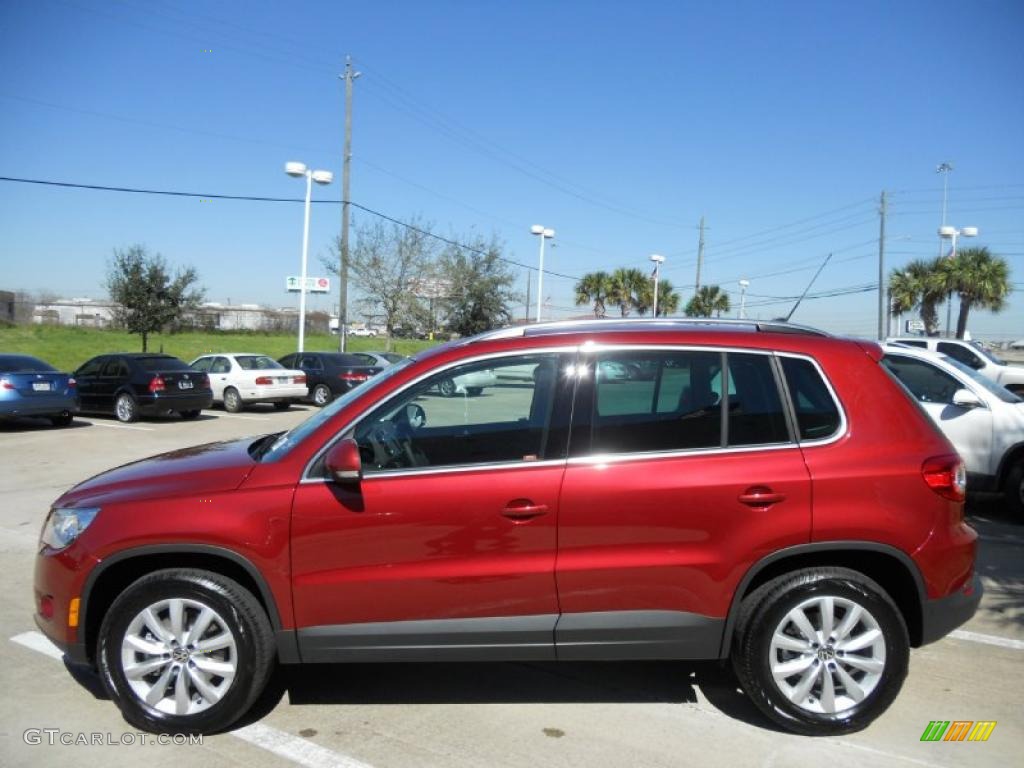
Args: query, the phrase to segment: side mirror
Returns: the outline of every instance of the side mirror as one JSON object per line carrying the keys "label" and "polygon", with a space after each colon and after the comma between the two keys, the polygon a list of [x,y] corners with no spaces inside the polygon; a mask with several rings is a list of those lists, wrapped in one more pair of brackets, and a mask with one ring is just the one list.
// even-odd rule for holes
{"label": "side mirror", "polygon": [[969,409],[982,407],[983,403],[976,394],[965,388],[960,388],[954,394],[952,400],[952,404],[958,407]]}
{"label": "side mirror", "polygon": [[358,445],[355,440],[348,438],[339,441],[329,450],[325,458],[325,467],[330,478],[335,482],[343,484],[356,484],[362,479],[361,459]]}

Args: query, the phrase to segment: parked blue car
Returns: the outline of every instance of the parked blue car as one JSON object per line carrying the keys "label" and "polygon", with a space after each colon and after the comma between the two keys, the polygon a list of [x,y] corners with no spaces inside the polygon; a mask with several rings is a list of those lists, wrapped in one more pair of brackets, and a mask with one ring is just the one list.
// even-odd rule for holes
{"label": "parked blue car", "polygon": [[50,365],[32,356],[0,353],[0,418],[8,418],[28,416],[49,418],[54,426],[68,426],[79,409],[79,399],[75,379],[69,374],[60,372]]}

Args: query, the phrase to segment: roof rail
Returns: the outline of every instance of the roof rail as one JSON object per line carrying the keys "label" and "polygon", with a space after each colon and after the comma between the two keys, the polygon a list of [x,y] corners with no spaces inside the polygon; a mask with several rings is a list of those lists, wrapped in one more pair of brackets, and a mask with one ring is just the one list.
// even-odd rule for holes
{"label": "roof rail", "polygon": [[751,332],[764,332],[802,334],[829,336],[828,332],[812,327],[780,321],[770,321],[709,318],[603,318],[595,319],[555,321],[507,327],[483,333],[466,340],[466,343],[562,333],[583,332],[591,330],[636,331],[658,328],[666,330],[680,330],[698,327],[743,330]]}

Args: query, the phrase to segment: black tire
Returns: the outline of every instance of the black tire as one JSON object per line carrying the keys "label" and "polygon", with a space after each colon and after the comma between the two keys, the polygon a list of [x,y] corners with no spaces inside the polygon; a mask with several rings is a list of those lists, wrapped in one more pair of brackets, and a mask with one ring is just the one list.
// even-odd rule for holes
{"label": "black tire", "polygon": [[483,390],[483,387],[467,387],[466,390],[468,396],[475,397],[480,396]]}
{"label": "black tire", "polygon": [[181,418],[185,420],[191,420],[196,419],[200,415],[201,411],[200,409],[189,410],[181,411],[180,414]]}
{"label": "black tire", "polygon": [[1007,471],[1003,487],[1005,510],[1019,522],[1024,522],[1024,461],[1019,461]]}
{"label": "black tire", "polygon": [[[763,585],[745,599],[741,607],[732,654],[733,665],[743,688],[758,708],[773,721],[787,730],[803,735],[818,736],[845,734],[863,729],[888,708],[898,693],[906,676],[909,662],[909,638],[905,622],[899,610],[885,591],[871,579],[855,571],[842,568],[810,568],[783,575]],[[862,699],[841,707],[835,713],[815,712],[790,700],[773,677],[771,665],[773,658],[772,639],[792,610],[806,601],[829,597],[859,606],[867,617],[873,619],[881,633],[884,647],[884,664],[876,682]],[[845,651],[826,638],[824,643],[801,653],[814,660],[805,668],[809,673],[818,668],[827,674],[837,696],[849,692],[837,674],[830,671],[838,667],[856,682],[868,686],[869,674],[843,662],[844,658],[863,657],[856,651]],[[823,706],[818,695],[824,692],[825,679],[820,672],[813,672],[806,706]],[[852,626],[851,631],[863,626],[865,636],[869,629],[863,618]],[[796,682],[791,689],[798,689],[802,671],[788,677]],[[834,613],[836,628],[847,614],[841,617]],[[803,642],[799,635],[794,635],[795,640]]]}
{"label": "black tire", "polygon": [[132,423],[138,421],[139,416],[138,407],[136,402],[132,395],[126,392],[122,392],[116,397],[114,410],[116,418],[123,423]]}
{"label": "black tire", "polygon": [[445,397],[454,397],[457,393],[457,387],[452,378],[446,378],[437,383],[438,392]]}
{"label": "black tire", "polygon": [[244,410],[244,403],[238,391],[233,387],[229,387],[224,390],[223,399],[224,407],[227,412],[234,413],[238,413]]}
{"label": "black tire", "polygon": [[74,415],[66,411],[48,418],[54,427],[65,427],[70,425],[73,421]]}
{"label": "black tire", "polygon": [[[272,627],[263,608],[250,592],[233,580],[218,574],[196,569],[164,569],[143,576],[122,592],[107,611],[100,629],[97,652],[100,675],[106,690],[129,724],[146,731],[158,733],[213,733],[224,730],[246,713],[263,690],[271,673],[275,658]],[[234,651],[221,651],[235,666],[235,674],[216,702],[192,714],[168,713],[146,703],[132,688],[124,671],[122,644],[134,621],[145,609],[175,598],[191,602],[183,616],[194,620],[199,606],[212,609],[217,615],[206,633],[229,631],[234,641]],[[185,674],[185,667],[195,668],[197,656],[187,655],[187,661],[177,665],[170,654],[165,654],[166,664],[147,676],[141,676],[136,680],[164,693],[175,691],[179,675]],[[202,694],[193,687],[189,706],[203,704]],[[173,668],[169,678],[159,683],[167,664]],[[170,632],[170,627],[158,612],[158,618],[164,631]],[[215,650],[203,656],[206,661],[217,661]],[[208,685],[219,678],[211,673],[205,677]],[[152,633],[149,642],[162,645]],[[184,679],[192,680],[190,670]],[[147,655],[136,650],[136,657]]]}
{"label": "black tire", "polygon": [[317,384],[313,389],[310,395],[313,403],[319,407],[324,407],[332,401],[334,396],[330,388],[324,384]]}
{"label": "black tire", "polygon": [[278,411],[287,411],[291,406],[291,401],[280,401],[278,402],[274,402],[273,405],[274,409]]}

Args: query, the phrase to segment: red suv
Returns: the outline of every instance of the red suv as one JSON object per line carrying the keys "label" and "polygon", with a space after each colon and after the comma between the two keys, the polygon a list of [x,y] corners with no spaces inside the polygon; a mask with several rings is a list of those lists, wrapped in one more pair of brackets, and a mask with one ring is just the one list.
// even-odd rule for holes
{"label": "red suv", "polygon": [[[276,663],[415,661],[731,659],[745,691],[772,720],[800,734],[834,734],[862,729],[892,703],[907,673],[909,649],[938,639],[972,616],[982,595],[974,569],[976,533],[963,522],[964,466],[949,444],[881,364],[879,346],[786,325],[656,320],[553,324],[502,330],[445,345],[394,365],[286,433],[199,446],[127,465],[90,479],[58,499],[44,525],[35,573],[36,622],[74,661],[94,665],[130,724],[153,731],[204,732],[227,728],[253,704]],[[438,380],[491,370],[497,382],[478,397],[441,397]]]}

